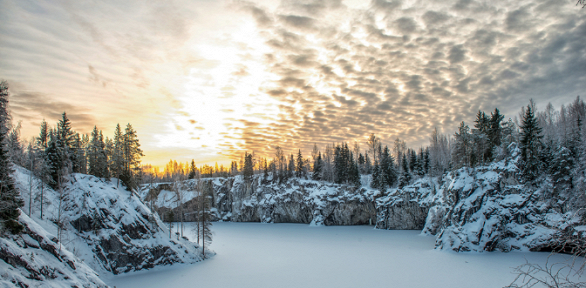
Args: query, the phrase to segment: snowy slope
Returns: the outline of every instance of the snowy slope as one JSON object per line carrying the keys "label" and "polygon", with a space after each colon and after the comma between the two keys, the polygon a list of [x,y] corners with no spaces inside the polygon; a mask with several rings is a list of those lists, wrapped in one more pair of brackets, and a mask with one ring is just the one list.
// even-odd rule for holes
{"label": "snowy slope", "polygon": [[[135,194],[125,190],[122,186],[117,187],[115,179],[110,181],[83,174],[72,174],[60,192],[44,186],[44,219],[40,220],[40,185],[38,181],[33,183],[32,219],[55,236],[59,233],[54,223],[60,218],[64,228],[61,237],[63,245],[101,274],[119,273],[150,268],[155,266],[176,263],[193,263],[201,260],[201,249],[195,244],[185,239],[170,238],[169,231],[161,221]],[[15,183],[26,203],[22,210],[28,214],[29,192],[30,187],[28,170],[15,166]],[[59,192],[63,193],[62,201],[59,205]],[[63,207],[60,214],[59,206]]]}
{"label": "snowy slope", "polygon": [[1,277],[0,286],[6,287],[108,287],[98,276],[96,272],[89,267],[80,259],[64,247],[60,247],[55,236],[44,229],[29,217],[21,213],[19,220],[25,227],[24,231],[19,235],[5,235],[0,238],[0,271]]}

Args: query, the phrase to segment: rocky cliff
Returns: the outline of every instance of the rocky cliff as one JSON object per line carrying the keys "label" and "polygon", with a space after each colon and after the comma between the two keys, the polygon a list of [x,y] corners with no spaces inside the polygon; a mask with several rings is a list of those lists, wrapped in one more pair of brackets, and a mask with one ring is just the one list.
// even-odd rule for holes
{"label": "rocky cliff", "polygon": [[[455,170],[438,177],[426,177],[415,179],[413,183],[401,189],[392,188],[382,193],[369,187],[369,175],[362,175],[362,187],[358,187],[294,178],[282,184],[263,179],[262,175],[256,175],[251,183],[245,183],[241,177],[201,179],[212,186],[212,204],[216,220],[241,222],[292,223],[309,223],[313,225],[360,225],[371,224],[380,229],[401,229],[422,230],[423,234],[437,237],[436,248],[458,251],[474,251],[547,250],[552,248],[560,231],[580,227],[582,219],[574,210],[563,209],[552,197],[552,186],[547,177],[528,183],[524,182],[518,169],[519,149],[513,143],[508,149],[506,158],[488,165]],[[140,194],[164,211],[178,207],[178,199],[184,199],[183,211],[195,210],[198,180],[190,180],[185,182],[149,185]]]}
{"label": "rocky cliff", "polygon": [[489,165],[472,168],[463,168],[444,174],[439,182],[440,186],[432,200],[423,233],[436,236],[436,248],[458,251],[494,251],[529,250],[533,251],[550,250],[559,244],[556,240],[564,230],[579,227],[582,217],[574,211],[562,212],[563,210],[552,195],[552,187],[546,176],[532,182],[524,182],[518,169],[519,151],[516,146],[512,145],[507,158]]}
{"label": "rocky cliff", "polygon": [[[173,234],[171,238],[169,231],[159,218],[145,205],[137,195],[117,186],[117,182],[82,174],[71,174],[61,190],[56,191],[47,187],[43,188],[44,204],[44,219],[40,220],[40,186],[33,185],[33,212],[31,218],[55,235],[60,232],[63,245],[83,260],[92,268],[101,273],[119,273],[139,270],[175,263],[193,263],[201,260],[201,248],[186,239],[182,239]],[[17,167],[15,174],[16,185],[21,191],[22,198],[27,198],[30,187],[28,171]],[[56,224],[61,222],[63,229],[58,232]],[[28,205],[22,209],[28,212]]]}
{"label": "rocky cliff", "polygon": [[[417,201],[423,197],[417,189],[412,189],[410,194],[395,190],[392,198],[380,198],[380,192],[368,187],[369,176],[363,176],[361,187],[295,178],[281,184],[263,179],[262,175],[256,175],[251,183],[246,183],[241,176],[226,178],[203,179],[199,181],[210,183],[213,192],[211,196],[216,220],[240,222],[289,223],[303,223],[315,225],[378,225],[385,229],[423,229],[429,205]],[[184,199],[183,211],[190,216],[195,208],[194,204],[198,183],[197,179],[174,184],[166,183],[145,186],[141,192],[142,197],[149,203],[159,208],[159,213],[165,213],[169,208],[179,213],[177,199]],[[386,221],[377,221],[385,212]],[[193,219],[186,216],[188,221]]]}

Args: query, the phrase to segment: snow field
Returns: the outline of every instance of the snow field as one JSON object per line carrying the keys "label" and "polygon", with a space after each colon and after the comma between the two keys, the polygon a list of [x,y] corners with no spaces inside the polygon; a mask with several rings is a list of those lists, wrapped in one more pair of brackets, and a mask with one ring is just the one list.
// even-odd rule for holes
{"label": "snow field", "polygon": [[[210,248],[218,254],[208,260],[191,265],[174,265],[170,267],[160,267],[147,271],[133,272],[108,278],[104,280],[110,286],[147,288],[156,287],[441,287],[503,287],[515,279],[511,268],[528,262],[544,264],[549,254],[532,252],[457,253],[449,251],[434,250],[435,237],[421,236],[419,231],[385,230],[376,230],[369,226],[338,226],[314,227],[304,224],[233,223],[213,223],[214,241]],[[568,255],[553,255],[550,261],[560,262],[568,259]],[[189,227],[193,223],[188,223],[184,233],[191,239],[194,234]]]}

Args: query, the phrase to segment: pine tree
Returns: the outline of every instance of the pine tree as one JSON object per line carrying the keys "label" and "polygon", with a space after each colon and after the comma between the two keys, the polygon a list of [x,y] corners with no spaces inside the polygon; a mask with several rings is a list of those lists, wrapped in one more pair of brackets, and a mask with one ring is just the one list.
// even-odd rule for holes
{"label": "pine tree", "polygon": [[248,183],[249,183],[253,180],[252,179],[254,173],[253,168],[252,154],[247,154],[249,153],[245,152],[245,157],[243,170],[243,174],[244,180]]}
{"label": "pine tree", "polygon": [[322,161],[321,152],[318,152],[318,155],[314,162],[313,169],[312,179],[315,180],[321,180],[322,166],[323,165]]}
{"label": "pine tree", "polygon": [[417,165],[416,174],[421,177],[425,175],[424,168],[423,169],[424,156],[424,152],[422,147],[421,146],[419,154],[417,158]]}
{"label": "pine tree", "polygon": [[552,178],[554,190],[554,196],[556,200],[565,191],[572,188],[572,171],[574,167],[575,162],[571,150],[565,147],[559,147],[556,152],[553,152],[554,156],[550,163],[549,168],[549,172]]}
{"label": "pine tree", "polygon": [[378,189],[382,186],[381,177],[381,173],[379,165],[375,163],[373,169],[372,177],[371,182],[371,188]]}
{"label": "pine tree", "polygon": [[336,146],[335,150],[334,159],[335,179],[335,183],[341,184],[342,183],[346,182],[348,178],[348,163],[347,158],[343,144],[342,146]]}
{"label": "pine tree", "polygon": [[358,162],[359,170],[361,174],[366,174],[365,169],[365,159],[361,152],[358,158]]}
{"label": "pine tree", "polygon": [[300,149],[299,149],[297,157],[296,168],[295,173],[296,171],[296,177],[301,178],[303,175],[303,170],[304,172],[303,165],[303,160],[302,155]]}
{"label": "pine tree", "polygon": [[349,171],[348,180],[351,184],[357,187],[359,187],[361,184],[360,178],[360,174],[357,162],[355,161],[354,160],[352,152],[350,152],[350,160],[349,158],[350,163],[350,167]]}
{"label": "pine tree", "polygon": [[540,167],[539,154],[542,143],[541,142],[542,135],[541,134],[542,129],[538,126],[537,119],[534,115],[532,105],[528,105],[523,118],[521,129],[522,129],[520,145],[521,151],[521,156],[523,163],[523,173],[528,180],[532,180],[536,178]]}
{"label": "pine tree", "polygon": [[57,189],[60,182],[60,177],[63,176],[63,171],[68,169],[64,166],[67,164],[64,160],[65,156],[63,146],[61,143],[60,137],[57,135],[59,134],[52,130],[49,133],[49,140],[48,145],[45,151],[45,154],[47,158],[47,162],[49,170],[50,178],[49,185],[55,189]]}
{"label": "pine tree", "polygon": [[21,166],[24,166],[23,162],[24,154],[23,148],[20,141],[20,135],[21,123],[19,122],[16,127],[13,127],[8,135],[8,140],[6,144],[11,162]]}
{"label": "pine tree", "polygon": [[424,174],[429,174],[430,168],[430,156],[429,147],[426,147],[424,155],[423,164],[423,166]]}
{"label": "pine tree", "polygon": [[412,175],[416,173],[417,164],[417,160],[416,153],[414,150],[410,149],[408,152],[409,156],[409,169]]}
{"label": "pine tree", "polygon": [[6,134],[8,130],[8,125],[10,120],[10,116],[7,109],[8,107],[8,100],[9,94],[8,89],[8,85],[6,81],[2,81],[0,84],[0,224],[0,228],[7,228],[11,233],[16,234],[20,233],[24,227],[17,221],[20,214],[19,208],[23,206],[24,202],[20,197],[19,193],[14,186],[14,181],[12,178],[12,171],[7,148],[5,143],[6,139]]}
{"label": "pine tree", "polygon": [[98,177],[103,177],[102,174],[103,170],[100,166],[100,157],[102,146],[100,142],[100,133],[95,125],[91,134],[91,138],[87,153],[88,165],[88,170],[89,174]]}
{"label": "pine tree", "polygon": [[138,187],[138,179],[136,179],[140,168],[140,159],[143,155],[136,132],[132,127],[129,122],[126,127],[125,132],[123,136],[122,148],[123,162],[123,168],[121,178],[126,187],[130,190],[134,189]]}
{"label": "pine tree", "polygon": [[372,167],[370,159],[368,155],[368,152],[366,152],[365,155],[365,165],[364,163],[365,170],[364,174],[370,174],[372,171]]}
{"label": "pine tree", "polygon": [[474,142],[476,146],[476,150],[480,156],[476,159],[482,163],[490,160],[490,155],[491,147],[489,143],[488,134],[490,127],[490,120],[488,116],[483,112],[479,110],[475,122],[475,126],[476,130],[473,131],[474,137]]}
{"label": "pine tree", "polygon": [[114,138],[109,148],[111,157],[110,158],[110,163],[111,167],[110,170],[117,179],[117,186],[119,186],[120,179],[124,168],[124,160],[123,147],[124,137],[121,130],[120,124],[118,123],[115,130]]}
{"label": "pine tree", "polygon": [[396,172],[394,168],[394,161],[389,149],[386,145],[381,155],[380,162],[380,169],[379,173],[381,174],[381,180],[377,182],[379,182],[379,188],[384,191],[386,187],[392,187],[395,183],[397,179]]}
{"label": "pine tree", "polygon": [[46,153],[48,145],[49,139],[49,131],[47,125],[47,123],[44,119],[41,124],[39,136],[37,140],[36,146],[41,150],[39,152],[40,156],[38,160],[37,176],[41,181],[40,209],[40,216],[43,220],[44,212],[44,201],[45,203],[44,195],[44,191],[45,183],[49,183],[50,169]]}
{"label": "pine tree", "polygon": [[465,166],[471,166],[470,156],[472,151],[471,141],[473,136],[469,132],[469,127],[462,121],[458,130],[454,136],[455,142],[454,149],[452,155],[452,159],[458,169],[459,168]]}
{"label": "pine tree", "polygon": [[499,113],[501,112],[495,107],[495,111],[491,113],[491,117],[489,122],[488,137],[490,146],[490,150],[491,160],[493,159],[493,152],[495,148],[501,145],[502,134],[502,130],[501,123],[505,116]]}
{"label": "pine tree", "polygon": [[102,131],[100,130],[99,134],[99,138],[97,143],[99,147],[98,148],[98,168],[100,171],[101,177],[104,178],[109,179],[111,175],[110,175],[108,162],[108,158],[107,145],[104,139]]}
{"label": "pine tree", "polygon": [[408,185],[411,179],[411,176],[408,169],[407,162],[406,154],[403,154],[402,169],[403,170],[401,176],[399,180],[399,188],[402,188]]}
{"label": "pine tree", "polygon": [[37,139],[37,145],[42,149],[46,149],[48,142],[48,129],[47,122],[43,119],[41,123],[40,132],[39,136]]}
{"label": "pine tree", "polygon": [[191,179],[195,179],[196,173],[197,168],[196,168],[195,164],[194,159],[192,159],[190,167],[190,170],[188,178]]}

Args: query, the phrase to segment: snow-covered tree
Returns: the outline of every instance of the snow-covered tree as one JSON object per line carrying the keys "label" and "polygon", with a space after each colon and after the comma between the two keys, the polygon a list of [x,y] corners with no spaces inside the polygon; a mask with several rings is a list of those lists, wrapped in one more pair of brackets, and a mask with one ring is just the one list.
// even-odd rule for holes
{"label": "snow-covered tree", "polygon": [[0,224],[0,228],[4,228],[15,234],[19,233],[24,227],[17,221],[20,213],[18,209],[24,205],[24,203],[14,185],[14,181],[12,178],[12,171],[9,157],[9,152],[5,143],[10,119],[10,115],[7,110],[8,106],[8,100],[9,94],[8,89],[8,85],[6,81],[2,81],[0,84]]}
{"label": "snow-covered tree", "polygon": [[541,140],[542,136],[541,133],[542,129],[538,125],[536,117],[535,117],[532,105],[528,105],[523,118],[521,127],[522,131],[520,144],[521,152],[521,156],[523,163],[523,173],[528,180],[532,180],[536,178],[541,164],[539,157],[540,150],[542,145]]}
{"label": "snow-covered tree", "polygon": [[300,150],[299,148],[298,152],[295,171],[296,173],[296,177],[300,178],[304,176],[303,174],[304,170],[304,163],[302,155]]}

